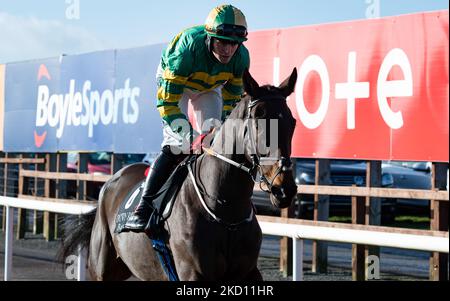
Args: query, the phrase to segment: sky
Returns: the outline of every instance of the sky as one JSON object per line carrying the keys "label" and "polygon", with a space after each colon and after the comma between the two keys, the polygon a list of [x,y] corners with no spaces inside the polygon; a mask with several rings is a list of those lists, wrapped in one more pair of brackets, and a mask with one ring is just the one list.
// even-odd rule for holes
{"label": "sky", "polygon": [[115,48],[121,49],[167,42],[182,29],[203,23],[211,9],[218,5],[227,3],[235,6],[242,10],[247,19],[249,31],[317,24],[339,22],[350,20],[389,16],[448,9],[448,0],[276,0],[239,0],[226,2],[211,0],[172,0],[168,1],[142,0],[113,1],[104,0],[0,0],[0,63],[19,61],[58,56],[62,54],[75,54]]}

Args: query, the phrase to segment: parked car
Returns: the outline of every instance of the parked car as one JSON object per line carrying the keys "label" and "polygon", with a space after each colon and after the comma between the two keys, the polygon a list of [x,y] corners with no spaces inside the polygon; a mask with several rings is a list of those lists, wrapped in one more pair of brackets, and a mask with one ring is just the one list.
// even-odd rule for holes
{"label": "parked car", "polygon": [[[423,162],[382,162],[382,180],[381,187],[391,188],[414,189],[430,189],[431,179],[429,163]],[[366,186],[366,165],[365,161],[350,160],[330,160],[331,183],[328,185],[347,186],[355,185],[358,186]],[[429,200],[411,200],[386,198],[381,200],[382,212],[382,218],[384,222],[391,222],[399,212],[412,212],[424,214],[429,214]],[[313,185],[315,180],[315,160],[311,159],[297,159],[295,180],[297,185]],[[329,211],[330,215],[345,215],[350,216],[351,212],[351,197],[343,196],[330,196],[329,206]],[[297,217],[311,219],[314,207],[314,196],[303,194],[297,196],[295,213]],[[280,212],[271,205],[267,195],[263,192],[255,191],[253,197],[253,201],[257,209],[259,214],[267,214],[276,215]]]}
{"label": "parked car", "polygon": [[[330,165],[330,173],[331,182],[327,185],[346,186],[350,186],[354,185],[362,187],[366,186],[366,165],[365,161],[349,160],[331,160]],[[313,185],[315,181],[315,159],[303,159],[297,161],[296,177],[295,180],[297,185],[307,184],[308,185]],[[351,215],[351,197],[347,196],[329,196],[329,209],[330,215]],[[314,195],[303,195],[298,195],[297,202],[297,215],[301,218],[312,218],[314,206]],[[394,199],[387,198],[381,200],[382,219],[386,221],[391,221],[395,217],[396,203]],[[394,181],[393,175],[383,168],[382,173],[382,180],[381,187],[389,188],[393,187]]]}
{"label": "parked car", "polygon": [[[112,167],[111,162],[111,153],[105,152],[97,152],[88,154],[87,165],[88,173],[90,174],[107,175],[111,174]],[[101,188],[103,184],[102,182],[88,182],[86,189],[87,199],[97,199]],[[123,165],[128,165],[133,163],[142,161],[144,154],[116,154],[117,158],[123,162]],[[78,152],[69,152],[67,162],[67,172],[77,172],[78,166]],[[76,187],[75,183],[70,183],[68,191],[69,196],[75,196],[76,193],[75,188]]]}
{"label": "parked car", "polygon": [[[97,152],[93,153],[88,153],[88,173],[93,174],[111,174],[111,153],[105,152]],[[142,161],[144,157],[144,154],[115,154],[116,159],[123,161],[123,165],[127,165],[138,162]],[[78,164],[78,152],[68,152],[68,159],[67,168],[76,172]]]}
{"label": "parked car", "polygon": [[[111,157],[109,153],[105,152],[96,152],[94,153],[89,153],[88,156],[87,168],[89,174],[111,174]],[[78,169],[78,152],[69,152],[67,160],[67,168],[69,172],[76,172]]]}
{"label": "parked car", "polygon": [[[394,181],[393,188],[410,189],[418,189],[431,190],[431,162],[410,162],[392,161],[390,162],[386,162],[384,168],[394,176]],[[430,216],[430,201],[421,199],[396,199],[397,213],[406,214],[416,214]]]}
{"label": "parked car", "polygon": [[123,166],[124,166],[139,162],[143,162],[146,156],[145,154],[115,154],[116,158],[117,159],[122,161]]}

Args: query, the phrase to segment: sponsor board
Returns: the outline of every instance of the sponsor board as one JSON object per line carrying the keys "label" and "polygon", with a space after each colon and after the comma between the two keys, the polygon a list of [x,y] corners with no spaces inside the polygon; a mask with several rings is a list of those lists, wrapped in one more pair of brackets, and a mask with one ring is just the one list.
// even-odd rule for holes
{"label": "sponsor board", "polygon": [[162,140],[161,123],[156,107],[156,82],[155,75],[159,60],[162,44],[126,50],[114,50],[19,63],[8,64],[6,68],[8,73],[6,83],[5,126],[9,129],[5,136],[5,151],[46,152],[79,150],[90,151],[110,151],[120,153],[135,153],[158,152]]}
{"label": "sponsor board", "polygon": [[438,161],[448,162],[449,133],[448,128],[449,117],[448,84],[448,10],[435,12],[313,26],[306,26],[280,30],[261,31],[250,34],[247,44],[251,54],[251,72],[259,82],[277,84],[291,73],[296,66],[299,74],[295,92],[287,100],[297,122],[293,140],[293,157],[383,160]]}

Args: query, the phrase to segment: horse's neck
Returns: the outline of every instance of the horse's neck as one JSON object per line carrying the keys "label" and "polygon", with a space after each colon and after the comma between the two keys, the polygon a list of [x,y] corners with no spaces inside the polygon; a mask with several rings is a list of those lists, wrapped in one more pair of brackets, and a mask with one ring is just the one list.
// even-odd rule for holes
{"label": "horse's neck", "polygon": [[[199,180],[199,185],[204,191],[206,195],[205,200],[210,208],[223,215],[230,215],[234,217],[246,218],[251,207],[251,198],[254,184],[249,174],[242,170],[224,161],[210,155],[205,154],[199,158],[196,172]],[[245,155],[227,154],[219,143],[214,143],[211,148],[218,153],[238,163],[245,163]],[[241,141],[233,141],[234,144],[239,143],[244,143]],[[220,129],[218,135],[220,138]]]}
{"label": "horse's neck", "polygon": [[[204,167],[199,169],[199,174],[205,186],[210,186],[206,188],[214,189],[214,191],[224,197],[240,197],[251,194],[253,187],[253,182],[249,174],[242,170],[224,161],[212,156],[206,154],[202,156],[201,165]],[[239,163],[243,163],[243,156],[223,155],[230,159]]]}
{"label": "horse's neck", "polygon": [[253,190],[253,182],[247,173],[215,157],[205,154],[198,159],[196,171],[197,184],[204,193],[203,197],[206,204],[214,213],[222,219],[231,222],[235,222],[240,221],[248,217],[252,206],[251,201],[251,197]]}
{"label": "horse's neck", "polygon": [[[249,174],[234,166],[229,163],[215,157],[209,155],[205,155],[204,160],[208,165],[212,167],[213,176],[209,177],[206,181],[212,186],[219,190],[220,194],[229,196],[235,198],[239,196],[251,196],[251,192],[253,191],[253,182],[251,179]],[[211,147],[214,151],[229,159],[241,164],[248,163],[244,154],[244,126],[242,116],[234,116],[232,115],[223,125],[218,132]],[[240,121],[236,127],[231,127],[237,132],[233,133],[224,133],[227,129],[227,123],[233,123],[233,117]],[[239,154],[235,154],[234,151],[239,151]],[[231,130],[229,126],[227,130]],[[208,173],[208,171],[203,172]]]}

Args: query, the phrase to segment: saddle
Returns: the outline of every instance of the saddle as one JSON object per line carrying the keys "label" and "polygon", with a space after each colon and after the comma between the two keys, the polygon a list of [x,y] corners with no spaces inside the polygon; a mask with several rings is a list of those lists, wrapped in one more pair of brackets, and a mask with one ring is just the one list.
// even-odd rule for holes
{"label": "saddle", "polygon": [[[162,231],[164,228],[164,222],[170,217],[175,200],[182,185],[188,174],[188,170],[187,165],[195,161],[198,155],[190,155],[183,160],[175,169],[161,188],[155,195],[152,203],[157,210],[152,215],[146,228],[150,228],[150,224],[156,225],[158,227],[152,226],[153,229],[158,228]],[[114,233],[121,233],[129,217],[132,213],[137,203],[140,199],[142,195],[144,187],[145,178],[135,186],[127,195],[122,202],[122,203],[116,216]]]}

